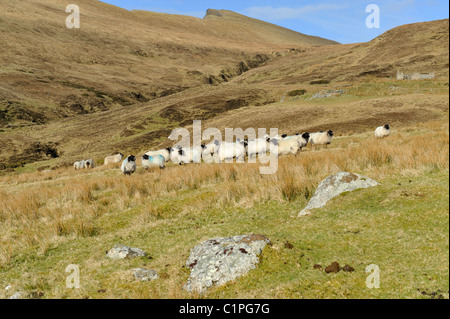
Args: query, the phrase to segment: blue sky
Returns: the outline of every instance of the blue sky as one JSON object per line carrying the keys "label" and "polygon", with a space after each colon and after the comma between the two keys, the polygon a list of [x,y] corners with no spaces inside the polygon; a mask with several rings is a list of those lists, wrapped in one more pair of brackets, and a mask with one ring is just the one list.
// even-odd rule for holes
{"label": "blue sky", "polygon": [[[449,1],[437,0],[366,0],[353,1],[343,0],[339,1],[329,0],[318,1],[304,0],[231,0],[225,1],[185,0],[101,0],[105,2],[130,10],[136,9],[167,13],[188,15],[202,18],[208,8],[229,10],[272,23],[306,34],[318,36],[344,43],[366,42],[376,37],[386,31],[399,25],[448,18],[449,14]],[[368,4],[377,4],[380,9],[380,28],[366,28],[366,18],[371,14],[365,12]]]}

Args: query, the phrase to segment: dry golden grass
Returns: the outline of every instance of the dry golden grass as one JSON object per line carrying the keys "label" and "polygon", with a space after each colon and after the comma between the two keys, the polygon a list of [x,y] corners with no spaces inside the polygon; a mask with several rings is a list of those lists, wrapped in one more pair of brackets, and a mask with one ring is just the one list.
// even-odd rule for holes
{"label": "dry golden grass", "polygon": [[[195,213],[207,208],[232,206],[249,207],[271,200],[282,202],[308,199],[319,182],[328,175],[341,171],[359,172],[381,180],[388,176],[406,171],[434,168],[442,170],[448,169],[449,159],[449,146],[448,123],[430,122],[414,127],[401,129],[391,136],[382,140],[376,139],[367,133],[357,136],[336,138],[330,147],[317,150],[308,149],[296,156],[279,157],[279,169],[275,175],[259,175],[259,164],[192,164],[181,167],[169,165],[164,171],[139,169],[133,176],[122,176],[118,170],[101,167],[88,171],[75,171],[71,169],[62,169],[47,173],[39,172],[0,177],[0,222],[1,232],[0,259],[2,263],[8,263],[12,253],[37,245],[44,248],[58,241],[101,235],[110,227],[102,224],[102,217],[113,212],[135,210],[132,220],[138,225],[175,217],[179,214]],[[185,197],[185,192],[208,189],[206,193],[191,197]]]}

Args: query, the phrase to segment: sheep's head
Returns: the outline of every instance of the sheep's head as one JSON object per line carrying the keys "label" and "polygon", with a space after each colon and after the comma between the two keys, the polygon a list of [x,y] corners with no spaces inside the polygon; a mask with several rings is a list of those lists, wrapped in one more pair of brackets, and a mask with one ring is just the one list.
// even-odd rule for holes
{"label": "sheep's head", "polygon": [[147,160],[149,159],[149,155],[145,154],[144,154],[142,158],[142,159]]}
{"label": "sheep's head", "polygon": [[385,124],[384,127],[386,130],[389,130],[390,128],[389,124]]}
{"label": "sheep's head", "polygon": [[334,134],[332,130],[328,130],[327,132],[329,136],[333,136]]}
{"label": "sheep's head", "polygon": [[282,138],[286,138],[287,136],[287,134],[282,134],[281,136]]}
{"label": "sheep's head", "polygon": [[128,155],[128,161],[134,162],[136,159],[134,155],[130,155],[129,157]]}
{"label": "sheep's head", "polygon": [[309,140],[310,136],[311,135],[307,132],[306,132],[302,134],[302,136],[307,142]]}

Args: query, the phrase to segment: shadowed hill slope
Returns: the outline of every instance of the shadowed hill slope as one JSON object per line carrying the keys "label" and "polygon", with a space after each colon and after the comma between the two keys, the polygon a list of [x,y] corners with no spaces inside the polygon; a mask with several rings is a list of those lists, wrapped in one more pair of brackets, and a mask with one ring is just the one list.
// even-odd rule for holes
{"label": "shadowed hill slope", "polygon": [[[337,129],[337,134],[361,132],[381,121],[401,125],[436,119],[448,115],[448,29],[448,19],[407,25],[396,28],[367,43],[339,45],[332,41],[308,36],[224,10],[209,10],[204,19],[140,11],[129,11],[95,1],[85,0],[79,2],[82,16],[82,29],[70,30],[64,27],[66,2],[38,0],[21,6],[12,0],[5,0],[0,17],[0,40],[6,44],[0,52],[0,144],[0,168],[13,167],[58,156],[51,166],[67,165],[76,159],[89,156],[99,160],[114,151],[136,152],[169,145],[167,138],[172,128],[190,125],[194,119],[203,120],[205,127],[276,127],[288,133],[298,130]],[[402,83],[391,79],[398,70],[404,72],[436,72],[437,81]],[[345,86],[346,96],[330,102],[310,99],[314,93]],[[303,97],[283,98],[288,91],[302,88],[308,93]],[[316,79],[321,85],[311,84]],[[396,91],[392,88],[405,86]]]}

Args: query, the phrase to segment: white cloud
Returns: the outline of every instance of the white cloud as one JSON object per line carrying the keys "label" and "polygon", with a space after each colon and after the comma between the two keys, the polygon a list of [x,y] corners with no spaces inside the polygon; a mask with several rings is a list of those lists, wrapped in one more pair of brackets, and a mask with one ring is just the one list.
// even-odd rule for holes
{"label": "white cloud", "polygon": [[276,20],[297,19],[305,16],[309,14],[324,11],[330,11],[339,10],[345,7],[341,5],[331,4],[318,4],[316,5],[308,5],[297,8],[282,7],[278,8],[274,8],[270,6],[260,7],[252,7],[245,9],[242,13],[245,15],[258,19],[276,21]]}

